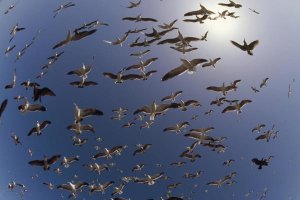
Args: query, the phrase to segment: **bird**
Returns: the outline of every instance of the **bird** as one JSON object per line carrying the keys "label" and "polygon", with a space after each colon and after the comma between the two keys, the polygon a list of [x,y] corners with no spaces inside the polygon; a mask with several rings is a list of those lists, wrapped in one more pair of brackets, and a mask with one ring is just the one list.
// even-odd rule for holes
{"label": "bird", "polygon": [[90,185],[89,188],[90,186],[90,190],[91,194],[93,192],[102,192],[102,194],[104,194],[106,189],[112,186],[115,182],[113,181],[108,181],[110,182],[106,182],[102,184],[99,183],[98,185]]}
{"label": "bird", "polygon": [[[234,82],[227,86],[226,86],[224,82],[223,82],[222,86],[218,87],[219,86],[210,86],[206,88],[207,90],[211,91],[218,92],[222,93],[223,97],[224,95],[225,97],[228,92],[234,90],[232,91],[236,91],[237,87],[237,85],[240,81],[241,83],[241,80],[235,80]],[[225,99],[224,100],[225,102]]]}
{"label": "bird", "polygon": [[5,86],[4,88],[7,89],[11,89],[15,87],[16,83],[16,69],[14,69],[13,79],[12,83]]}
{"label": "bird", "polygon": [[258,89],[252,86],[251,85],[251,89],[252,89],[254,93],[260,92]]}
{"label": "bird", "polygon": [[194,59],[190,61],[189,61],[185,59],[181,59],[182,64],[179,66],[166,73],[162,78],[162,81],[165,81],[174,78],[174,77],[185,73],[186,72],[190,73],[188,74],[192,74],[196,71],[196,67],[200,64],[207,61],[206,59],[198,58],[199,59]]}
{"label": "bird", "polygon": [[205,141],[207,141],[214,142],[215,140],[214,138],[205,134],[197,132],[190,132],[184,135],[184,136],[195,140],[199,142],[199,144],[201,144]]}
{"label": "bird", "polygon": [[223,166],[229,166],[234,162],[236,161],[232,159],[229,159],[223,162]]}
{"label": "bird", "polygon": [[241,108],[245,106],[247,104],[252,102],[251,100],[245,99],[246,100],[242,100],[238,103],[239,102],[235,103],[236,104],[232,106],[228,106],[221,112],[224,113],[234,111],[238,112],[237,113],[237,114],[241,113]]}
{"label": "bird", "polygon": [[19,27],[18,23],[14,26],[13,27],[10,32],[10,35],[12,35],[11,39],[8,41],[11,42],[15,36],[17,32],[24,30],[25,30],[25,27]]}
{"label": "bird", "polygon": [[19,106],[18,105],[18,110],[23,113],[28,111],[35,112],[42,112],[46,111],[46,107],[42,106],[44,105],[38,104],[30,104],[27,98],[23,99],[25,100],[24,104]]}
{"label": "bird", "polygon": [[131,4],[125,8],[133,8],[137,7],[141,4],[141,0],[137,1],[139,2],[128,2]]}
{"label": "bird", "polygon": [[56,188],[58,189],[62,189],[67,190],[72,193],[76,193],[77,191],[78,190],[85,186],[89,186],[89,183],[81,181],[81,182],[74,183],[70,182],[69,182],[65,184],[58,185]]}
{"label": "bird", "polygon": [[51,125],[51,121],[47,120],[44,121],[41,123],[40,124],[38,120],[36,123],[36,127],[33,127],[29,132],[27,135],[29,136],[33,134],[34,133],[36,133],[37,137],[38,136],[42,134],[42,130],[46,128],[50,123]]}
{"label": "bird", "polygon": [[206,67],[213,66],[213,68],[215,68],[215,64],[222,58],[219,57],[214,59],[212,60],[213,59],[209,59],[209,62],[203,64],[202,66],[203,68]]}
{"label": "bird", "polygon": [[41,97],[44,96],[56,96],[56,94],[50,89],[48,87],[38,88],[39,87],[35,85],[33,88],[34,88],[33,93],[33,97],[32,97],[34,101],[35,101],[39,100],[41,103]]}
{"label": "bird", "polygon": [[229,3],[225,4],[227,3],[218,3],[218,5],[229,7],[240,8],[243,6],[240,4],[238,4],[230,0],[229,1]]}
{"label": "bird", "polygon": [[224,105],[224,100],[227,98],[224,97],[220,97],[222,98],[216,98],[216,99],[211,101],[210,105],[214,105],[221,106],[223,103]]}
{"label": "bird", "polygon": [[120,155],[123,150],[126,147],[124,147],[120,145],[118,146],[116,146],[109,150],[110,149],[104,148],[104,152],[99,152],[101,153],[96,154],[91,158],[93,159],[102,158],[106,157],[104,158],[112,158],[113,155]]}
{"label": "bird", "polygon": [[253,51],[255,47],[259,44],[259,40],[256,40],[252,42],[249,44],[247,44],[247,43],[244,38],[243,45],[240,44],[236,42],[231,40],[231,43],[235,46],[243,51],[245,51],[250,55],[252,56],[253,55]]}
{"label": "bird", "polygon": [[52,49],[54,49],[65,46],[66,45],[73,41],[77,41],[89,36],[93,34],[97,31],[97,29],[93,29],[93,30],[77,32],[75,32],[74,36],[69,29],[66,39],[63,40],[54,45]]}
{"label": "bird", "polygon": [[163,23],[163,25],[158,25],[159,28],[168,30],[173,28],[174,24],[179,20],[176,19],[174,20],[168,24],[167,23]]}
{"label": "bird", "polygon": [[165,128],[166,129],[163,129],[164,132],[169,131],[173,131],[177,133],[180,133],[181,131],[181,129],[183,129],[190,125],[190,123],[188,122],[181,122],[183,123],[178,123],[173,126]]}
{"label": "bird", "polygon": [[249,10],[250,10],[256,14],[261,14],[259,12],[253,9],[249,8]]}
{"label": "bird", "polygon": [[150,33],[146,33],[144,34],[147,38],[148,37],[159,39],[166,34],[172,31],[173,30],[177,29],[179,28],[172,27],[172,28],[158,32],[155,28],[152,28],[152,32]]}
{"label": "bird", "polygon": [[98,83],[93,81],[87,81],[84,79],[80,80],[82,81],[76,81],[68,83],[73,86],[76,86],[78,88],[83,88],[89,86],[93,86],[98,85]]}
{"label": "bird", "polygon": [[125,42],[128,37],[129,33],[127,31],[124,36],[121,38],[117,37],[115,41],[113,41],[103,40],[103,42],[113,45],[120,45],[122,47],[124,42]]}
{"label": "bird", "polygon": [[0,120],[6,108],[8,103],[8,99],[4,99],[6,100],[3,100],[0,106]]}
{"label": "bird", "polygon": [[76,75],[84,79],[87,79],[88,75],[91,71],[92,69],[92,65],[85,66],[87,65],[83,64],[81,68],[69,71],[67,74],[68,75]]}
{"label": "bird", "polygon": [[138,164],[134,166],[131,171],[133,172],[137,171],[141,171],[145,166],[145,164]]}
{"label": "bird", "polygon": [[131,53],[130,56],[135,56],[140,58],[140,59],[145,55],[150,52],[149,48],[148,50],[136,52],[137,53]]}
{"label": "bird", "polygon": [[162,98],[161,101],[165,101],[170,100],[173,102],[175,101],[176,97],[177,97],[183,93],[184,92],[180,90],[180,91],[173,92],[169,95]]}
{"label": "bird", "polygon": [[75,102],[74,104],[75,108],[74,113],[75,119],[75,123],[82,121],[85,118],[91,116],[100,116],[104,114],[103,112],[97,109],[93,108],[83,108],[85,109],[79,108],[79,107]]}
{"label": "bird", "polygon": [[120,187],[114,187],[114,191],[112,192],[111,196],[113,196],[117,194],[120,194],[118,195],[123,194],[123,190],[125,186],[125,185],[126,184],[122,183],[118,186]]}
{"label": "bird", "polygon": [[53,17],[54,19],[60,12],[61,11],[64,9],[75,6],[75,4],[71,2],[68,2],[68,3],[61,5],[56,9],[53,11],[55,13]]}
{"label": "bird", "polygon": [[179,101],[181,102],[177,103],[177,108],[178,108],[182,111],[186,111],[188,106],[198,107],[202,105],[196,100],[189,100],[185,101],[181,100]]}
{"label": "bird", "polygon": [[187,163],[183,161],[178,161],[180,162],[174,162],[169,164],[172,166],[177,167],[181,167],[185,165]]}
{"label": "bird", "polygon": [[145,72],[146,68],[147,67],[157,60],[158,58],[156,57],[152,57],[154,58],[150,58],[145,61],[140,61],[140,63],[136,64],[130,66],[125,68],[125,70],[139,69],[140,70],[143,72]]}
{"label": "bird", "polygon": [[[199,154],[197,154],[193,153],[193,150],[188,149],[186,150],[180,154],[181,159],[182,158],[185,158],[189,160],[191,161],[189,162],[195,162],[196,160],[196,158],[200,158],[203,157]],[[194,143],[197,144],[197,143],[198,142]]]}
{"label": "bird", "polygon": [[94,21],[87,23],[82,23],[84,24],[80,27],[75,29],[73,32],[75,32],[75,33],[81,30],[94,28],[98,26],[109,26],[109,24],[102,22],[98,20],[94,20]]}
{"label": "bird", "polygon": [[264,79],[263,79],[260,85],[260,87],[261,89],[264,85],[266,88],[267,85],[266,84],[269,79],[270,78],[266,78]]}
{"label": "bird", "polygon": [[182,53],[182,54],[186,54],[185,53],[193,51],[199,49],[195,47],[191,48],[186,48],[186,46],[184,46],[180,47],[182,46],[176,47],[171,46],[170,48]]}
{"label": "bird", "polygon": [[109,168],[107,164],[102,164],[95,163],[91,164],[84,165],[82,166],[87,166],[90,171],[94,171],[98,173],[100,175],[102,171],[106,170],[107,172],[109,169]]}
{"label": "bird", "polygon": [[78,135],[82,134],[85,131],[89,131],[93,133],[95,133],[96,132],[93,126],[89,124],[82,124],[79,122],[77,122],[77,124],[75,119],[74,123],[68,126],[67,125],[67,129],[73,131]]}
{"label": "bird", "polygon": [[214,12],[207,9],[207,8],[200,4],[200,9],[195,11],[191,11],[184,14],[184,16],[188,16],[199,15],[208,15],[215,14]]}
{"label": "bird", "polygon": [[209,15],[206,14],[204,15],[201,17],[200,18],[197,14],[195,17],[197,18],[193,19],[185,19],[182,21],[186,22],[190,22],[194,23],[199,22],[201,24],[205,23],[204,22],[204,20],[208,19]]}
{"label": "bird", "polygon": [[259,124],[251,130],[252,133],[257,132],[259,133],[260,132],[262,128],[266,127],[266,125],[264,124]]}
{"label": "bird", "polygon": [[103,75],[108,78],[115,80],[115,84],[121,84],[126,80],[141,80],[139,79],[144,78],[140,75],[136,74],[131,74],[123,75],[123,71],[120,71],[116,74],[109,72],[104,72]]}
{"label": "bird", "polygon": [[31,82],[28,80],[29,81],[25,81],[20,84],[22,86],[24,86],[27,91],[29,89],[27,88],[32,88],[37,86],[37,87],[41,86],[39,84],[35,82]]}
{"label": "bird", "polygon": [[145,18],[141,16],[143,15],[139,14],[138,16],[134,17],[126,17],[122,18],[123,21],[127,21],[125,20],[129,21],[142,22],[140,21],[151,22],[155,22],[159,21],[153,18]]}
{"label": "bird", "polygon": [[35,166],[43,166],[43,168],[45,171],[50,169],[50,166],[60,159],[61,155],[55,155],[50,158],[48,159],[45,155],[43,160],[33,160],[28,162],[30,165]]}
{"label": "bird", "polygon": [[263,166],[268,166],[268,165],[270,161],[273,157],[274,156],[270,156],[267,158],[261,158],[263,159],[254,158],[250,161],[253,161],[251,162],[258,166],[258,169],[262,169]]}
{"label": "bird", "polygon": [[140,108],[135,111],[134,114],[143,113],[150,115],[150,121],[154,121],[155,117],[158,115],[160,115],[167,111],[168,109],[173,108],[178,108],[178,104],[174,103],[166,104],[156,104],[156,102],[154,101],[149,105],[147,105]]}
{"label": "bird", "polygon": [[83,145],[87,143],[88,139],[86,138],[82,139],[78,137],[74,136],[72,137],[73,143],[73,145],[76,146],[82,147]]}
{"label": "bird", "polygon": [[179,42],[180,46],[190,46],[190,44],[188,43],[196,41],[200,41],[202,39],[195,37],[184,37],[180,31],[178,31],[178,36],[174,38],[171,38],[163,40],[157,43],[157,45],[160,45],[168,43],[173,44],[175,44]]}
{"label": "bird", "polygon": [[215,129],[214,127],[206,127],[204,128],[203,126],[202,128],[198,128],[190,129],[190,132],[192,132],[204,134],[209,132]]}
{"label": "bird", "polygon": [[137,147],[138,148],[134,151],[133,156],[137,155],[138,154],[143,154],[153,145],[151,144],[138,144]]}
{"label": "bird", "polygon": [[9,52],[10,52],[17,46],[15,45],[11,46],[8,46],[5,51],[5,55],[8,56]]}
{"label": "bird", "polygon": [[51,190],[53,190],[55,187],[51,182],[47,183],[48,182],[43,182],[43,185],[45,185]]}
{"label": "bird", "polygon": [[161,178],[163,178],[164,174],[162,171],[161,173],[155,174],[151,176],[152,175],[146,175],[146,177],[144,178],[137,178],[133,181],[136,183],[140,183],[150,185],[154,185],[157,180]]}
{"label": "bird", "polygon": [[20,144],[21,146],[22,144],[19,137],[20,136],[15,135],[17,134],[12,133],[11,137],[13,140],[15,144],[16,145]]}
{"label": "bird", "polygon": [[61,165],[65,167],[66,168],[67,168],[71,165],[70,164],[76,161],[79,161],[79,156],[77,155],[73,157],[65,157],[65,156],[62,158]]}

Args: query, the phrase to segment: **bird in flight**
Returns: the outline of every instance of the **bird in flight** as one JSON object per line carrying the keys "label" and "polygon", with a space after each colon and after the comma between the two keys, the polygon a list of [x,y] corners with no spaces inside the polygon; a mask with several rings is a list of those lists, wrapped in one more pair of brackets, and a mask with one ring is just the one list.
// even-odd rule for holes
{"label": "bird in flight", "polygon": [[253,102],[250,100],[246,99],[244,100],[239,101],[241,102],[236,102],[235,105],[231,106],[231,105],[226,107],[222,112],[223,113],[234,111],[238,112],[237,113],[237,114],[241,113],[241,111],[242,107],[243,107],[247,104]]}
{"label": "bird in flight", "polygon": [[256,40],[252,42],[249,44],[247,44],[247,42],[245,40],[244,38],[243,45],[240,44],[236,42],[231,40],[231,43],[235,46],[243,51],[246,51],[249,55],[253,55],[253,51],[255,47],[259,44],[259,40]]}

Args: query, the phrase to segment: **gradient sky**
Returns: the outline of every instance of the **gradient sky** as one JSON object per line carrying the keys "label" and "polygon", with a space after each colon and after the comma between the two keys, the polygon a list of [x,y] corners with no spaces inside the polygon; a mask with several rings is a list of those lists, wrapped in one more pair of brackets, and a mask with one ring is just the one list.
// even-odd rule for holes
{"label": "gradient sky", "polygon": [[[55,19],[52,12],[60,5],[69,2],[56,0],[48,1],[26,0],[9,1],[3,0],[0,4],[0,28],[1,34],[0,47],[3,51],[1,59],[0,100],[8,99],[8,105],[1,119],[0,154],[0,199],[20,199],[19,190],[12,192],[6,186],[13,180],[25,184],[28,190],[24,195],[24,199],[36,200],[43,199],[47,200],[60,199],[62,194],[66,199],[69,192],[55,189],[50,191],[42,182],[51,182],[56,185],[72,181],[91,181],[97,179],[102,183],[113,180],[119,185],[123,176],[141,176],[163,172],[172,179],[160,180],[153,186],[130,183],[126,184],[122,197],[136,200],[165,197],[168,184],[179,182],[184,184],[172,191],[173,195],[205,200],[220,199],[258,199],[266,187],[268,191],[266,199],[279,200],[299,199],[298,174],[300,163],[298,157],[300,148],[298,119],[300,114],[298,84],[300,71],[298,66],[300,25],[298,21],[300,4],[299,0],[281,1],[235,1],[244,5],[240,9],[221,7],[218,3],[227,1],[215,0],[204,1],[192,0],[143,0],[138,8],[129,9],[125,8],[129,3],[123,0],[102,0],[72,1],[77,5],[61,12]],[[144,38],[143,34],[130,34],[123,47],[106,44],[102,40],[113,40],[117,37],[122,37],[127,30],[137,28],[148,28],[147,33],[151,32],[151,28],[163,23],[168,23],[178,18],[176,25],[184,36],[200,37],[208,30],[208,41],[191,43],[197,50],[184,55],[169,48],[171,45],[158,45],[154,44],[149,47],[132,48],[128,45],[138,37]],[[225,153],[219,154],[201,146],[195,150],[203,156],[193,163],[178,157],[193,141],[180,134],[168,133],[161,131],[167,127],[182,121],[189,121],[192,125],[186,129],[214,126],[213,136],[224,136],[228,138],[224,143],[228,146]],[[181,89],[183,93],[178,100],[196,99],[203,105],[197,108],[188,108],[188,111],[172,110],[163,116],[158,116],[150,129],[138,129],[142,122],[137,122],[136,126],[128,129],[120,127],[134,118],[133,113],[137,108],[150,103]],[[139,59],[129,56],[132,53],[147,49],[152,51],[143,58],[159,57],[148,69],[159,71],[146,81],[128,81],[121,85],[116,85],[113,80],[104,77],[103,72],[116,72],[127,66],[138,63]],[[20,113],[17,108],[21,103],[14,102],[13,96],[24,95],[31,99],[32,90],[27,91],[19,84],[25,80],[38,81],[40,85],[48,87],[56,93],[56,97],[44,97],[42,103],[48,108],[46,113]],[[83,122],[92,124],[97,131],[95,135],[88,133],[83,134],[81,138],[88,138],[87,144],[82,147],[72,146],[72,132],[65,127],[73,122],[73,103],[77,103],[81,108],[94,107],[103,111],[105,116],[87,118]],[[207,86],[226,84],[238,79],[242,80],[236,92],[229,92],[227,99],[251,99],[252,103],[245,106],[241,114],[221,112],[224,107],[210,106],[210,102],[221,95],[206,90]],[[121,155],[110,160],[98,159],[98,163],[117,163],[109,172],[103,172],[100,176],[82,167],[82,164],[91,163],[91,156],[99,152],[94,149],[94,145],[110,148],[116,145],[129,145]],[[184,74],[162,83],[161,77],[170,70],[180,65],[180,59],[211,58],[221,57],[215,68],[199,68],[194,75]],[[63,156],[80,156],[80,161],[67,168],[61,167],[64,173],[58,174],[28,165],[28,161],[59,153]],[[235,19],[230,18],[207,21],[203,24],[182,22],[184,13],[199,9],[200,3],[216,13],[227,9],[235,12],[241,18]],[[80,41],[72,43],[55,51],[51,47],[66,37],[67,32],[93,20],[98,20],[108,23],[109,27],[99,26],[96,33]],[[83,64],[93,64],[93,69],[89,76],[89,80],[95,81],[99,84],[81,89],[69,85],[76,77],[65,75],[68,71],[78,68]],[[259,123],[267,124],[266,131],[274,124],[279,133],[277,138],[268,142],[254,140],[259,135],[250,132]],[[259,38],[260,44],[254,49],[254,56],[249,56],[231,44],[230,39],[241,43],[245,37],[248,43]],[[48,57],[59,51],[65,52],[42,79],[35,79]],[[218,188],[205,184],[223,177],[232,172],[237,172],[235,185]],[[28,131],[34,126],[36,121],[50,120],[52,123],[41,136],[27,136]],[[109,199],[113,189],[111,186],[103,196],[99,193],[89,195],[86,187],[79,195],[78,199]],[[142,13],[143,16],[157,18],[159,23],[121,21],[124,16],[136,16]],[[265,157],[274,156],[269,166],[259,170],[251,163],[251,159]],[[36,34],[39,29],[41,33],[22,58],[14,63],[15,56]],[[125,107],[129,109],[126,117],[121,121],[111,120],[113,114],[111,110],[119,107]],[[154,145],[143,155],[132,157],[135,145],[140,143],[149,143]],[[185,172],[204,171],[202,177],[192,180],[181,178]],[[4,86],[12,81],[13,68],[17,68],[17,86],[11,90],[5,90]],[[27,27],[24,31],[18,32],[13,41],[9,43],[11,29],[17,22],[20,27]],[[262,80],[269,77],[268,85],[255,94],[250,87],[254,86],[258,88]],[[15,146],[10,136],[12,132],[19,136],[23,145]],[[132,167],[139,163],[145,163],[146,167],[140,172],[131,172]],[[168,165],[176,161],[186,161],[188,164],[179,169]],[[4,51],[8,46],[13,44],[17,47],[6,57]],[[229,167],[225,167],[221,164],[228,159],[237,160]],[[12,3],[18,3],[7,15],[3,14]],[[177,36],[177,30],[167,34],[163,39]],[[210,109],[215,110],[209,117],[203,114]],[[288,87],[291,83],[292,95],[288,98]],[[30,147],[34,151],[31,158],[27,152]],[[247,8],[252,8],[260,12],[259,16]],[[164,164],[163,168],[155,167],[156,163]],[[199,115],[198,120],[191,120],[193,115]],[[248,191],[253,191],[249,197],[244,196]],[[103,141],[97,142],[96,137],[101,137]],[[36,174],[40,174],[38,178],[30,178]],[[73,178],[74,174],[79,175],[77,179]],[[51,169],[58,167],[58,162]]]}

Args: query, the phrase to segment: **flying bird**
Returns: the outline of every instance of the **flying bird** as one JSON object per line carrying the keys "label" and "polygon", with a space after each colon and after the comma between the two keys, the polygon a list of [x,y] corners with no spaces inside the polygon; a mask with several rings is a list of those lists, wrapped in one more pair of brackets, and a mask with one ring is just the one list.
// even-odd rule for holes
{"label": "flying bird", "polygon": [[58,7],[58,8],[53,11],[55,13],[53,17],[54,18],[63,10],[67,8],[75,6],[75,4],[71,2],[69,2],[67,3],[63,5],[63,4]]}
{"label": "flying bird", "polygon": [[163,25],[158,25],[159,28],[169,30],[167,29],[172,29],[174,25],[178,20],[176,18],[175,20],[170,23],[171,24],[163,23]]}
{"label": "flying bird", "polygon": [[258,166],[258,169],[262,169],[263,166],[268,166],[268,165],[270,161],[273,157],[274,156],[270,156],[267,158],[261,158],[263,159],[254,158],[250,161],[253,161],[251,162]]}
{"label": "flying bird", "polygon": [[14,69],[13,79],[12,83],[5,86],[4,88],[7,89],[11,89],[15,87],[16,83],[16,69]]}
{"label": "flying bird", "polygon": [[133,156],[137,155],[138,154],[143,154],[153,145],[151,144],[138,144],[137,147],[138,148],[134,151]]}
{"label": "flying bird", "polygon": [[178,123],[173,126],[165,128],[166,129],[163,129],[164,132],[169,131],[179,133],[183,130],[181,129],[183,129],[190,125],[190,123],[188,122],[181,122],[183,123]]}
{"label": "flying bird", "polygon": [[264,85],[266,88],[267,85],[266,84],[269,79],[270,78],[266,78],[264,79],[263,79],[260,85],[260,87],[261,89]]}
{"label": "flying bird", "polygon": [[125,20],[129,21],[142,22],[140,21],[151,22],[155,22],[159,21],[153,18],[146,18],[142,17],[141,13],[140,15],[139,15],[135,17],[125,17],[121,19],[125,21],[127,21]]}
{"label": "flying bird", "polygon": [[235,103],[236,104],[232,106],[228,106],[221,112],[224,113],[234,111],[238,112],[237,113],[237,114],[241,113],[241,111],[242,107],[243,107],[247,104],[252,102],[251,100],[245,99],[246,100],[242,100],[238,103],[239,102]]}
{"label": "flying bird", "polygon": [[235,46],[243,51],[246,51],[249,55],[253,55],[253,51],[255,47],[259,44],[259,40],[256,40],[252,42],[249,44],[247,44],[247,42],[245,40],[244,38],[243,45],[240,44],[236,42],[231,40],[231,43]]}
{"label": "flying bird", "polygon": [[103,42],[113,45],[120,45],[122,48],[123,43],[127,40],[129,34],[127,31],[124,36],[121,38],[117,37],[115,41],[113,41],[103,40]]}
{"label": "flying bird", "polygon": [[209,62],[203,64],[202,66],[203,68],[206,67],[213,66],[213,68],[215,68],[215,64],[222,58],[219,57],[214,59],[212,60],[213,59],[209,59]]}
{"label": "flying bird", "polygon": [[162,178],[164,177],[164,173],[162,171],[161,173],[155,174],[151,176],[152,175],[146,175],[146,177],[144,178],[137,178],[133,181],[136,183],[140,183],[150,185],[154,185],[157,180]]}
{"label": "flying bird", "polygon": [[188,16],[199,15],[208,15],[215,14],[214,12],[209,10],[204,6],[200,4],[200,9],[195,11],[191,11],[187,13],[184,14],[184,16]]}
{"label": "flying bird", "polygon": [[85,108],[83,109],[78,107],[77,104],[74,103],[75,109],[74,116],[75,114],[75,122],[77,123],[81,121],[85,118],[91,116],[100,116],[104,114],[103,112],[97,109],[93,108]]}
{"label": "flying bird", "polygon": [[51,125],[51,121],[46,120],[44,121],[41,123],[40,124],[38,120],[36,123],[36,126],[31,129],[27,135],[29,136],[33,134],[34,133],[36,133],[37,137],[38,136],[42,134],[42,130],[46,128],[50,123]]}
{"label": "flying bird", "polygon": [[47,87],[44,87],[40,89],[39,90],[38,86],[34,86],[33,95],[33,97],[32,97],[34,101],[35,101],[39,100],[41,103],[41,97],[44,96],[56,96],[56,95],[52,90]]}
{"label": "flying bird", "polygon": [[240,8],[243,6],[240,4],[238,4],[230,0],[229,1],[229,3],[218,3],[218,5],[229,7]]}
{"label": "flying bird", "polygon": [[60,159],[61,156],[59,155],[55,155],[50,158],[48,159],[45,155],[43,160],[34,160],[29,162],[30,165],[35,166],[43,166],[44,171],[45,170],[49,170],[51,165],[53,164]]}
{"label": "flying bird", "polygon": [[137,7],[141,4],[141,0],[137,1],[139,2],[128,2],[131,4],[125,8],[133,8]]}
{"label": "flying bird", "polygon": [[162,98],[161,101],[165,101],[170,100],[173,102],[175,101],[175,98],[183,93],[183,91],[175,91],[177,92],[173,92],[169,95]]}

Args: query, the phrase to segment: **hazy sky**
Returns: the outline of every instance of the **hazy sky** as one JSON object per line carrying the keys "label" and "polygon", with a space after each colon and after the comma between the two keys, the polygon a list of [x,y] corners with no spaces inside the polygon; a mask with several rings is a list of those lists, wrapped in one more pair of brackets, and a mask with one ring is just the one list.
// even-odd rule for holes
{"label": "hazy sky", "polygon": [[[299,125],[298,120],[300,111],[298,86],[300,70],[298,64],[300,27],[298,23],[300,2],[296,0],[284,1],[235,1],[243,6],[239,9],[220,6],[217,4],[226,1],[170,0],[142,0],[140,7],[131,9],[125,8],[130,3],[123,0],[102,0],[72,1],[76,6],[66,9],[53,18],[53,10],[68,2],[56,0],[49,1],[23,0],[12,1],[4,0],[0,2],[0,29],[1,33],[0,48],[4,50],[1,58],[0,101],[8,98],[8,105],[1,119],[0,158],[0,199],[15,199],[20,198],[18,189],[12,192],[6,186],[12,181],[25,184],[28,190],[24,195],[24,199],[36,200],[43,199],[47,200],[60,199],[62,194],[66,199],[69,192],[56,189],[50,191],[42,182],[51,182],[56,185],[72,181],[91,181],[97,179],[102,183],[108,181],[115,181],[114,186],[108,189],[103,197],[100,192],[90,195],[86,187],[78,195],[78,199],[109,199],[114,187],[120,186],[122,176],[133,176],[142,177],[146,174],[164,173],[169,176],[170,180],[160,180],[152,186],[133,183],[126,184],[122,197],[135,200],[165,197],[168,184],[181,182],[182,186],[172,190],[174,196],[183,196],[187,199],[258,199],[266,187],[268,191],[266,200],[300,199],[298,184],[299,154]],[[201,37],[208,30],[207,41],[195,42],[191,44],[199,49],[184,55],[171,49],[169,44],[159,45],[155,43],[148,47],[132,48],[128,45],[138,37],[145,38],[143,34],[130,34],[123,47],[106,44],[103,40],[113,41],[130,29],[148,28],[147,33],[160,24],[169,23],[175,19],[179,19],[175,25],[184,36]],[[214,126],[215,130],[210,133],[213,137],[223,136],[228,138],[223,142],[228,147],[224,153],[218,153],[200,145],[194,150],[203,156],[192,163],[178,156],[194,141],[179,134],[163,132],[164,128],[187,120],[192,125],[186,129]],[[150,129],[139,129],[143,122],[137,121],[135,126],[128,129],[120,127],[134,118],[133,111],[154,101],[159,102],[161,98],[179,90],[184,92],[176,101],[193,99],[199,101],[202,106],[197,108],[191,107],[185,112],[178,110],[171,110],[162,116],[158,116]],[[115,73],[128,66],[138,63],[139,59],[128,55],[147,49],[151,50],[142,60],[154,57],[159,58],[148,69],[158,71],[146,81],[127,81],[119,86],[114,81],[103,76],[103,72]],[[32,88],[27,91],[19,84],[26,80],[37,81],[42,87],[48,87],[56,93],[56,97],[43,97],[42,102],[47,108],[47,113],[20,113],[17,108],[23,101],[17,102],[12,97],[25,94],[31,102]],[[74,102],[83,108],[94,107],[104,112],[103,116],[85,119],[83,123],[93,124],[97,134],[85,133],[80,138],[88,138],[88,142],[82,147],[72,146],[72,137],[74,133],[66,129],[67,125],[73,124]],[[209,86],[221,86],[224,81],[227,85],[237,79],[241,79],[236,92],[229,92],[226,99],[249,99],[253,102],[245,106],[239,116],[235,112],[222,114],[225,104],[220,107],[210,106],[210,102],[222,95],[205,89]],[[198,67],[197,72],[191,75],[187,73],[164,82],[160,81],[163,75],[181,64],[180,59],[213,58],[221,57],[215,69]],[[83,164],[92,163],[91,156],[106,148],[111,148],[117,145],[129,145],[121,155],[109,160],[98,158],[97,163],[117,163],[114,167],[100,175],[83,167]],[[52,46],[66,37],[67,32],[94,20],[100,20],[110,25],[98,27],[96,33],[82,40],[75,42],[53,51]],[[199,9],[199,3],[216,13],[228,10],[241,17],[212,20],[207,20],[204,24],[183,22],[184,13]],[[43,171],[42,167],[33,167],[28,164],[29,160],[42,159],[44,155],[51,156],[55,154],[66,156],[80,155],[80,161],[66,168],[57,163],[52,166],[50,171]],[[79,79],[74,76],[66,76],[68,71],[81,67],[83,63],[94,65],[88,79],[99,84],[80,89],[68,84]],[[254,140],[259,134],[250,132],[259,123],[267,124],[264,131],[271,129],[275,124],[275,130],[279,131],[277,138],[268,142]],[[49,56],[61,51],[65,52],[42,79],[35,79]],[[244,37],[248,43],[256,40],[260,41],[252,57],[232,45],[230,40],[242,43]],[[220,188],[205,185],[210,181],[217,180],[232,172],[237,172],[233,186],[224,185]],[[26,136],[30,129],[34,126],[37,121],[49,120],[53,123],[47,127],[41,136]],[[140,15],[158,19],[158,23],[121,21],[124,16],[133,17]],[[261,170],[251,163],[251,159],[265,157],[274,156],[269,165]],[[127,116],[121,121],[109,119],[113,116],[112,110],[120,107],[128,108]],[[148,143],[153,145],[144,155],[132,156],[135,145]],[[16,55],[36,34],[40,29],[40,33],[33,44],[19,60],[15,62]],[[205,171],[201,177],[193,180],[181,178],[187,172],[195,172],[199,170]],[[17,82],[15,89],[5,90],[4,85],[11,83],[14,67],[17,71]],[[26,29],[17,33],[10,44],[10,29],[17,23]],[[10,137],[12,132],[19,136],[23,144],[16,146]],[[145,163],[145,168],[139,172],[131,172],[132,167],[139,163]],[[185,161],[186,165],[180,168],[172,167],[170,162]],[[163,39],[177,37],[176,30],[164,35]],[[5,49],[15,44],[16,48],[5,57],[4,53]],[[228,159],[236,160],[230,167],[222,166],[223,162]],[[267,87],[259,88],[261,81],[268,77]],[[15,7],[6,16],[4,13],[10,5],[16,3]],[[59,167],[63,170],[62,174],[53,173],[53,169]],[[251,90],[252,85],[261,91],[256,94]],[[210,116],[203,114],[210,109],[214,110]],[[293,92],[288,99],[289,83]],[[156,163],[164,164],[162,168],[155,167]],[[190,119],[195,115],[200,115],[197,120]],[[28,153],[29,147],[33,152],[32,158]],[[260,14],[253,13],[249,8],[257,10]],[[97,142],[96,137],[101,137],[103,141]],[[96,151],[94,145],[99,145],[100,150]],[[30,178],[38,173],[38,178]],[[250,197],[244,195],[251,191]],[[74,178],[74,173],[80,177]]]}

